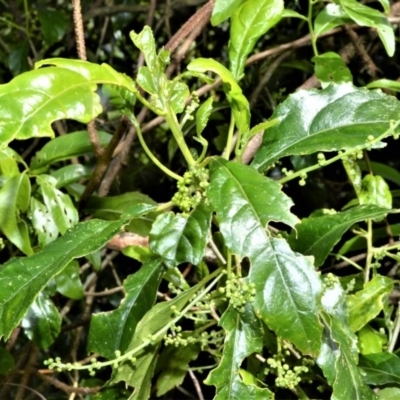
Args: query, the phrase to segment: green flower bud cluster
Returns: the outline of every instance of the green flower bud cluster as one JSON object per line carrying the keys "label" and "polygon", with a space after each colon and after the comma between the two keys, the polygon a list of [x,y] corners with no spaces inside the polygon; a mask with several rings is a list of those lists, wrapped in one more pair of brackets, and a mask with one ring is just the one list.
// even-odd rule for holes
{"label": "green flower bud cluster", "polygon": [[[302,365],[298,365],[293,367],[289,366],[290,365],[285,362],[285,358],[283,354],[277,354],[272,357],[267,359],[266,361],[269,367],[264,370],[264,373],[267,374],[271,372],[275,373],[277,377],[275,381],[276,386],[282,388],[293,389],[300,383],[302,379],[301,374],[309,372],[309,367],[315,363],[311,360],[307,359],[302,359]],[[290,352],[285,351],[285,355]]]}
{"label": "green flower bud cluster", "polygon": [[233,308],[239,312],[245,312],[245,307],[248,302],[253,302],[256,291],[254,283],[248,283],[233,273],[232,273],[231,277],[227,280],[225,288],[220,288],[220,291],[225,293],[226,298],[228,299],[230,304]]}
{"label": "green flower bud cluster", "polygon": [[207,169],[195,166],[185,173],[182,179],[179,180],[177,184],[178,190],[172,198],[172,202],[180,208],[183,213],[187,214],[199,204],[205,196],[205,192],[209,185],[209,175]]}
{"label": "green flower bud cluster", "polygon": [[323,289],[334,289],[336,283],[339,283],[339,281],[338,277],[331,273],[329,273],[324,276],[323,285]]}
{"label": "green flower bud cluster", "polygon": [[200,103],[198,95],[196,92],[193,92],[192,95],[192,99],[188,106],[186,107],[185,112],[185,119],[188,120],[192,120],[194,119],[193,115],[192,115],[199,106]]}
{"label": "green flower bud cluster", "polygon": [[181,332],[181,326],[172,326],[171,329],[171,333],[166,335],[164,338],[164,344],[167,346],[172,346],[177,347],[181,346],[185,347],[189,345],[199,343],[203,351],[207,347],[208,347],[210,342],[214,343],[217,339],[218,333],[217,331],[213,331],[209,332],[204,331],[199,334],[196,331],[192,332]]}

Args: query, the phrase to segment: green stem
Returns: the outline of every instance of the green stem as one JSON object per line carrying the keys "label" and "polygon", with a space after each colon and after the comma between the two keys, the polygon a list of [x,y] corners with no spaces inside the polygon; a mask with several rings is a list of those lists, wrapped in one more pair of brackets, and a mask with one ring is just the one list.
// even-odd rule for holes
{"label": "green stem", "polygon": [[372,220],[368,218],[367,222],[368,228],[366,237],[367,243],[367,251],[366,264],[364,272],[364,284],[368,283],[369,279],[373,255],[373,239]]}
{"label": "green stem", "polygon": [[154,155],[148,147],[145,141],[144,140],[140,125],[137,120],[133,115],[128,116],[128,117],[131,121],[135,127],[139,140],[143,148],[147,155],[153,163],[157,166],[165,173],[171,177],[177,180],[179,180],[183,178],[179,175],[175,173],[162,164]]}
{"label": "green stem", "polygon": [[315,56],[318,56],[318,52],[316,44],[317,38],[314,31],[313,24],[313,6],[315,2],[313,0],[309,0],[308,15],[307,17],[308,21],[309,30],[310,34],[311,42],[313,50]]}
{"label": "green stem", "polygon": [[197,164],[193,157],[185,141],[184,136],[179,126],[179,123],[175,115],[169,106],[167,106],[167,111],[165,117],[167,123],[172,132],[177,143],[186,161],[190,167],[191,167]]}
{"label": "green stem", "polygon": [[234,121],[235,123],[234,117],[232,112],[231,117],[229,129],[226,145],[223,157],[228,160],[229,160],[232,149],[232,145],[234,132]]}

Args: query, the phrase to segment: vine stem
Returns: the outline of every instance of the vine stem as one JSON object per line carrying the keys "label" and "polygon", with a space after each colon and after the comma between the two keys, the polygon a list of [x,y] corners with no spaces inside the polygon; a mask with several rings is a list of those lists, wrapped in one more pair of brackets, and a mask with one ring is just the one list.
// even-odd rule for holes
{"label": "vine stem", "polygon": [[394,328],[392,332],[388,348],[388,352],[393,352],[394,349],[400,332],[400,303],[399,301],[397,310],[394,324]]}
{"label": "vine stem", "polygon": [[315,56],[318,56],[318,52],[316,44],[317,38],[314,31],[313,24],[313,14],[312,16],[313,6],[315,2],[316,1],[310,0],[309,1],[309,3],[307,20],[309,28],[311,43],[313,50]]}
{"label": "vine stem", "polygon": [[228,136],[224,153],[223,157],[228,160],[229,160],[230,154],[232,150],[232,145],[234,133],[234,122],[235,122],[233,114],[231,114],[231,117],[229,129]]}
{"label": "vine stem", "polygon": [[364,272],[364,284],[368,283],[371,267],[373,255],[373,236],[372,223],[372,219],[368,219],[367,222],[368,228],[366,236],[367,244],[367,253],[366,264]]}

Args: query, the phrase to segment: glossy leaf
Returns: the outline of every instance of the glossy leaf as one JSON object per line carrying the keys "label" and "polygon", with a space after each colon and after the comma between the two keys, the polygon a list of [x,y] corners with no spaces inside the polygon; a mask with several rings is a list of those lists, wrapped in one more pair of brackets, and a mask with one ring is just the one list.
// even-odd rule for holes
{"label": "glossy leaf", "polygon": [[233,400],[250,399],[261,400],[273,398],[271,392],[266,389],[261,389],[254,385],[247,385],[240,378],[239,371],[241,364],[245,358],[253,353],[260,352],[263,346],[262,339],[262,326],[259,320],[255,316],[251,306],[247,305],[244,312],[239,314],[236,310],[230,307],[224,313],[219,323],[226,332],[226,336],[222,358],[218,367],[210,372],[205,382],[206,384],[216,386],[217,392],[214,400]]}
{"label": "glossy leaf", "polygon": [[73,204],[69,195],[63,193],[56,188],[57,181],[51,176],[42,174],[38,176],[36,179],[42,193],[44,202],[54,222],[61,234],[64,234],[67,229],[77,224],[79,220],[79,218],[77,210]]}
{"label": "glossy leaf", "polygon": [[55,277],[55,281],[58,292],[62,294],[62,295],[71,299],[78,300],[82,299],[84,297],[83,288],[82,282],[80,278],[80,268],[79,263],[75,260],[73,260],[58,274]]}
{"label": "glossy leaf", "polygon": [[56,188],[59,189],[69,185],[70,184],[78,181],[85,178],[89,178],[91,175],[91,169],[81,164],[72,164],[65,166],[51,172],[49,174],[57,180]]}
{"label": "glossy leaf", "polygon": [[381,40],[385,48],[387,53],[390,57],[393,56],[395,49],[395,42],[394,31],[386,17],[382,13],[355,0],[340,0],[340,4],[351,19],[361,26],[367,26],[376,29]]}
{"label": "glossy leaf", "polygon": [[380,313],[383,308],[383,298],[387,296],[393,289],[394,284],[392,279],[386,277],[381,275],[376,275],[372,280],[365,284],[363,290],[359,291],[356,293],[348,296],[346,301],[348,309],[348,323],[350,328],[355,332],[359,330]]}
{"label": "glossy leaf", "polygon": [[265,171],[270,165],[285,156],[307,154],[323,151],[333,151],[354,149],[358,146],[365,144],[369,135],[378,136],[389,130],[391,120],[397,121],[400,110],[400,104],[398,100],[379,91],[368,91],[362,88],[357,88],[347,83],[338,85],[333,84],[322,90],[309,90],[299,91],[292,95],[276,108],[272,118],[278,118],[280,122],[268,130],[268,134],[264,135],[263,144],[256,154],[252,165],[261,171]]}
{"label": "glossy leaf", "polygon": [[157,389],[156,395],[159,397],[163,395],[176,386],[181,385],[189,369],[189,362],[196,359],[200,350],[200,345],[197,343],[178,347],[170,346],[165,347],[158,360],[156,372],[161,371],[159,376],[158,376],[156,385]]}
{"label": "glossy leaf", "polygon": [[7,238],[11,242],[26,255],[34,254],[31,246],[29,236],[23,226],[24,225],[19,225],[19,219],[18,215],[20,210],[25,211],[30,199],[30,184],[29,179],[26,174],[18,174],[8,179],[4,185],[0,189],[0,230]]}
{"label": "glossy leaf", "polygon": [[214,26],[218,25],[227,19],[231,17],[234,12],[240,5],[247,0],[216,0],[213,8],[211,20],[212,25]]}
{"label": "glossy leaf", "polygon": [[[54,276],[61,272],[71,260],[87,255],[103,247],[121,228],[132,217],[128,216],[117,221],[109,222],[93,219],[79,224],[65,233],[65,235],[46,246],[42,251],[27,258],[15,258],[2,265],[0,269],[0,336],[8,338],[12,331],[18,324],[38,294]],[[147,212],[147,206],[137,209],[137,215]]]}
{"label": "glossy leaf", "polygon": [[189,88],[185,83],[177,81],[170,81],[167,86],[168,96],[167,100],[168,104],[171,108],[174,113],[181,113],[184,109],[186,105],[186,101],[190,94]]}
{"label": "glossy leaf", "polygon": [[186,68],[190,71],[203,73],[207,71],[211,71],[217,74],[221,79],[223,83],[223,88],[226,94],[228,102],[229,102],[235,119],[235,123],[238,129],[243,133],[249,131],[250,119],[250,107],[247,99],[243,94],[241,89],[231,72],[225,67],[214,59],[198,58],[190,63]]}
{"label": "glossy leaf", "polygon": [[314,33],[318,36],[338,26],[353,22],[339,4],[330,3],[316,16],[314,23]]}
{"label": "glossy leaf", "polygon": [[373,385],[384,385],[392,383],[400,384],[400,358],[393,353],[383,352],[381,353],[369,354],[360,357],[359,366],[362,376],[367,383]]}
{"label": "glossy leaf", "polygon": [[29,339],[33,341],[37,346],[43,349],[47,349],[55,340],[58,336],[60,332],[62,319],[57,308],[49,297],[41,291],[28,309],[27,313],[21,322],[21,325]]}
{"label": "glossy leaf", "polygon": [[145,26],[141,32],[137,33],[133,31],[130,32],[130,37],[133,42],[138,49],[143,53],[147,66],[150,71],[156,71],[159,67],[156,50],[156,46],[152,30],[149,26]]}
{"label": "glossy leaf", "polygon": [[117,309],[112,311],[94,314],[92,317],[89,335],[88,351],[97,353],[103,356],[111,359],[115,357],[115,351],[118,350],[125,352],[135,332],[136,327],[138,323],[144,315],[153,305],[155,301],[159,284],[163,273],[163,264],[161,259],[157,259],[149,261],[142,265],[139,271],[129,276],[124,283],[125,297]]}
{"label": "glossy leaf", "polygon": [[[215,211],[226,245],[237,255],[249,258],[252,264],[249,277],[256,287],[256,294],[254,304],[256,314],[262,318],[269,328],[273,330],[280,336],[292,342],[303,352],[309,354],[318,354],[322,327],[318,322],[319,298],[322,289],[320,280],[309,259],[297,254],[293,253],[285,241],[280,239],[271,239],[264,229],[270,221],[279,221],[291,225],[298,220],[289,210],[292,202],[280,191],[277,183],[262,176],[250,167],[217,158],[212,161],[208,196]],[[297,329],[292,329],[295,322]],[[231,199],[227,203],[226,198]]]}
{"label": "glossy leaf", "polygon": [[[37,152],[31,163],[31,169],[34,170],[45,168],[54,163],[93,152],[93,148],[88,135],[88,131],[77,131],[56,138],[50,141],[41,148],[39,152]],[[106,147],[111,139],[112,135],[102,131],[98,131],[99,142],[104,149]]]}
{"label": "glossy leaf", "polygon": [[203,204],[199,204],[194,210],[190,212],[188,216],[176,215],[172,213],[165,213],[160,215],[153,224],[150,234],[150,249],[155,253],[160,255],[170,267],[175,266],[184,262],[189,262],[195,265],[199,264],[205,253],[205,249],[209,239],[209,233],[211,220],[212,210]]}
{"label": "glossy leaf", "polygon": [[230,38],[228,52],[230,64],[230,70],[236,80],[240,80],[243,76],[246,59],[254,47],[259,38],[267,32],[280,21],[284,7],[283,0],[247,0],[232,14],[231,23]]}
{"label": "glossy leaf", "polygon": [[297,18],[301,19],[305,21],[307,21],[307,18],[303,15],[299,13],[296,11],[289,9],[284,9],[282,13],[282,18]]}
{"label": "glossy leaf", "polygon": [[202,133],[206,126],[208,122],[210,116],[213,109],[213,98],[209,97],[199,108],[196,113],[196,132],[199,136]]}
{"label": "glossy leaf", "polygon": [[353,78],[351,73],[342,59],[337,53],[329,52],[313,57],[312,61],[315,63],[315,74],[318,79],[321,83],[323,88],[328,86],[331,83],[352,82]]}
{"label": "glossy leaf", "polygon": [[368,325],[365,325],[358,333],[358,343],[360,351],[360,354],[365,355],[373,353],[381,353],[383,350],[383,346],[387,344],[387,339],[386,335],[379,332],[374,329]]}
{"label": "glossy leaf", "polygon": [[338,213],[326,213],[325,215],[315,216],[303,219],[290,234],[289,243],[292,249],[305,255],[313,255],[315,258],[315,267],[321,266],[333,248],[339,241],[345,232],[352,227],[355,223],[368,219],[383,218],[391,210],[371,205],[365,205],[363,206],[357,206],[345,211]]}

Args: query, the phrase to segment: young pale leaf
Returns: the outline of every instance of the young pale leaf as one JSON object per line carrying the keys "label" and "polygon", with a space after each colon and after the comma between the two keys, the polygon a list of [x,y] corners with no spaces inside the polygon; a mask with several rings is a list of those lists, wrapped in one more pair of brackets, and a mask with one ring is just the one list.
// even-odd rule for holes
{"label": "young pale leaf", "polygon": [[186,99],[189,97],[190,93],[188,86],[185,83],[177,81],[169,81],[167,85],[168,95],[167,101],[169,105],[174,113],[180,113],[184,110],[186,103]]}
{"label": "young pale leaf", "polygon": [[369,171],[369,167],[371,169],[374,175],[378,175],[385,179],[394,183],[398,186],[400,186],[400,173],[397,169],[386,164],[381,162],[377,162],[371,161],[369,162],[368,167],[365,161],[359,160],[357,163],[362,171]]}
{"label": "young pale leaf", "polygon": [[380,390],[379,393],[379,400],[398,400],[400,397],[400,388],[396,387],[385,387],[385,388]]}
{"label": "young pale leaf", "polygon": [[202,133],[205,128],[207,124],[213,108],[213,98],[209,97],[199,108],[196,113],[196,132],[199,136]]}
{"label": "young pale leaf", "polygon": [[80,268],[79,264],[76,260],[72,260],[58,275],[55,276],[55,281],[58,292],[67,297],[71,299],[78,300],[83,299],[84,295],[82,282],[80,278]]}
{"label": "young pale leaf", "polygon": [[[318,354],[322,327],[318,322],[319,300],[322,288],[320,280],[309,260],[300,255],[293,253],[284,240],[270,239],[265,230],[266,225],[271,221],[280,221],[292,226],[298,219],[288,211],[292,203],[290,199],[280,191],[280,187],[276,182],[262,176],[250,167],[217,158],[212,161],[208,197],[214,208],[225,243],[235,253],[242,257],[248,257],[251,262],[250,279],[256,286],[257,292],[254,305],[256,312],[265,322],[272,329],[280,336],[292,342],[303,352],[309,354]],[[297,330],[291,329],[295,321]]]}
{"label": "young pale leaf", "polygon": [[46,349],[53,343],[60,333],[62,318],[57,308],[49,297],[41,291],[38,296],[31,305],[27,313],[21,322],[21,325],[29,339],[33,341],[39,348]]}
{"label": "young pale leaf", "polygon": [[96,314],[92,317],[89,334],[88,351],[97,353],[110,359],[114,358],[116,349],[125,352],[133,336],[138,323],[144,315],[153,305],[155,301],[159,284],[163,273],[163,264],[161,258],[144,263],[139,271],[129,276],[124,283],[124,289],[126,296],[116,310]]}
{"label": "young pale leaf", "polygon": [[364,145],[370,135],[375,137],[384,133],[389,129],[391,121],[398,121],[400,112],[400,102],[395,98],[378,91],[369,91],[364,88],[357,88],[348,82],[339,85],[333,84],[322,90],[310,90],[298,91],[278,106],[272,117],[277,118],[281,121],[269,129],[263,139],[263,144],[256,154],[252,165],[261,171],[265,171],[271,164],[285,156],[306,154],[310,154],[321,151],[333,151],[354,149],[358,146]]}
{"label": "young pale leaf", "polygon": [[38,238],[39,247],[42,248],[57,238],[59,231],[49,211],[45,205],[40,201],[32,197],[31,200],[30,214],[33,227]]}
{"label": "young pale leaf", "polygon": [[390,210],[372,205],[365,205],[363,206],[357,206],[343,212],[312,217],[303,219],[301,223],[296,225],[296,229],[291,232],[289,239],[289,243],[292,249],[305,255],[313,255],[315,258],[315,266],[318,267],[322,265],[331,250],[349,228],[356,223],[368,219],[384,218]]}
{"label": "young pale leaf", "polygon": [[351,19],[355,21],[358,25],[371,27],[376,29],[381,40],[385,48],[387,53],[390,57],[393,56],[395,49],[395,38],[393,29],[384,14],[355,0],[339,0],[340,4]]}
{"label": "young pale leaf", "polygon": [[153,72],[158,69],[158,63],[156,50],[156,46],[153,34],[151,29],[149,26],[145,26],[142,31],[138,34],[133,31],[130,32],[130,37],[133,42],[138,49],[142,52],[146,62],[148,68]]}
{"label": "young pale leaf", "polygon": [[383,351],[383,347],[387,345],[388,339],[385,333],[381,333],[374,329],[369,325],[365,325],[358,333],[358,345],[360,350],[360,354],[365,355],[373,353],[380,353]]}
{"label": "young pale leaf", "polygon": [[314,23],[314,33],[318,36],[336,27],[347,23],[351,23],[352,21],[340,5],[332,3],[329,3],[317,16]]}
{"label": "young pale leaf", "polygon": [[332,52],[328,52],[323,54],[313,57],[312,61],[315,63],[315,72],[316,76],[321,83],[323,88],[327,87],[329,84],[333,83],[352,82],[352,75],[350,71],[342,59],[337,53]]}
{"label": "young pale leaf", "polygon": [[370,354],[360,357],[359,366],[362,376],[367,383],[373,385],[384,385],[392,383],[399,385],[400,383],[400,359],[396,354],[385,352],[380,353]]}
{"label": "young pale leaf", "polygon": [[157,391],[156,395],[159,397],[163,395],[177,386],[181,385],[189,369],[189,362],[196,359],[200,351],[200,347],[199,343],[188,343],[187,345],[178,347],[170,346],[165,347],[158,360],[156,371],[156,373],[161,371],[156,383]]}
{"label": "young pale leaf", "polygon": [[321,368],[328,382],[333,388],[331,399],[336,400],[350,399],[359,400],[375,400],[377,397],[373,391],[369,388],[363,379],[357,366],[357,359],[355,358],[353,348],[356,342],[355,338],[348,335],[348,332],[344,330],[346,324],[336,317],[326,315],[324,318],[325,326],[321,351],[316,362]]}
{"label": "young pale leaf", "polygon": [[352,295],[348,295],[346,302],[348,310],[348,323],[353,332],[357,332],[359,330],[375,317],[382,311],[384,304],[383,302],[385,297],[388,296],[393,289],[394,284],[392,279],[377,274],[372,280],[365,284],[363,289]]}
{"label": "young pale leaf", "polygon": [[283,18],[297,18],[301,19],[305,21],[309,21],[308,20],[305,16],[301,14],[296,11],[289,9],[284,9],[281,16]]}
{"label": "young pale leaf", "polygon": [[199,204],[194,210],[190,212],[188,216],[176,215],[172,213],[165,213],[160,215],[153,224],[150,234],[150,249],[155,253],[160,255],[165,261],[168,266],[172,267],[184,262],[189,262],[195,265],[199,264],[204,255],[206,246],[209,239],[209,232],[211,220],[212,210],[203,204]]}
{"label": "young pale leaf", "polygon": [[[77,131],[66,135],[60,136],[52,140],[42,147],[32,160],[30,168],[34,170],[45,168],[54,163],[93,152],[93,148],[88,135],[88,131]],[[106,147],[111,139],[112,135],[102,131],[98,131],[98,135],[100,144],[103,148]]]}
{"label": "young pale leaf", "polygon": [[262,325],[255,315],[249,303],[245,308],[244,312],[239,314],[235,309],[229,307],[222,316],[219,324],[225,329],[226,333],[225,343],[222,358],[218,367],[210,372],[205,382],[206,384],[215,386],[218,392],[213,400],[231,400],[252,399],[257,400],[272,399],[273,397],[270,391],[266,389],[261,389],[254,385],[247,385],[240,379],[239,370],[242,363],[245,358],[253,353],[260,352],[263,345],[262,341],[263,333]]}
{"label": "young pale leaf", "polygon": [[[70,261],[94,252],[104,246],[132,217],[126,216],[117,221],[109,222],[94,219],[78,224],[64,235],[48,245],[42,251],[27,258],[15,258],[2,265],[0,269],[0,337],[4,336],[8,338],[12,331],[18,324],[38,294],[54,276],[61,272]],[[148,212],[148,206],[137,207],[137,216]]]}
{"label": "young pale leaf", "polygon": [[211,20],[211,24],[214,26],[218,25],[227,19],[231,17],[234,12],[240,5],[247,0],[216,0],[213,8]]}
{"label": "young pale leaf", "polygon": [[56,183],[55,179],[49,175],[43,175],[45,174],[37,176],[36,181],[40,187],[44,202],[54,222],[61,234],[64,234],[66,230],[78,223],[79,219],[77,210],[73,204],[70,197],[57,189],[56,188]]}
{"label": "young pale leaf", "polygon": [[235,118],[235,123],[240,132],[246,133],[249,129],[250,119],[250,107],[247,99],[243,94],[241,89],[231,72],[225,67],[214,59],[198,58],[191,62],[186,68],[190,71],[203,73],[207,71],[211,71],[219,75],[223,83],[223,87]]}
{"label": "young pale leaf", "polygon": [[230,70],[236,80],[240,80],[243,76],[245,64],[247,57],[253,49],[258,39],[267,32],[280,21],[284,7],[284,0],[247,0],[236,10],[232,16],[230,33],[229,50]]}
{"label": "young pale leaf", "polygon": [[29,179],[25,173],[14,176],[8,179],[4,185],[0,188],[0,230],[7,238],[11,242],[25,254],[28,255],[34,254],[30,244],[30,240],[26,230],[23,225],[18,222],[17,215],[21,209],[25,211],[30,199],[30,183]]}
{"label": "young pale leaf", "polygon": [[360,204],[371,204],[375,205],[379,207],[390,209],[392,208],[392,197],[389,186],[381,176],[374,175],[368,174],[363,178],[362,183],[361,190],[359,194],[359,200]]}

